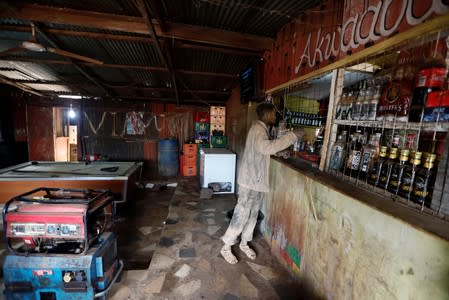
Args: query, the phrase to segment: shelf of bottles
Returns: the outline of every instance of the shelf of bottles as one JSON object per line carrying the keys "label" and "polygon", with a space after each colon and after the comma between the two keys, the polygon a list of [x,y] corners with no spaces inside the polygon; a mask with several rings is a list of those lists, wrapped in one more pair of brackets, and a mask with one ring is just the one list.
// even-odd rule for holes
{"label": "shelf of bottles", "polygon": [[284,118],[287,127],[291,128],[296,127],[304,128],[305,134],[302,140],[297,142],[291,149],[291,153],[295,156],[310,161],[315,166],[320,162],[321,156],[321,152],[323,144],[324,130],[327,117],[329,102],[329,91],[331,75],[327,74],[309,80],[308,82],[295,87],[291,87],[289,94],[285,98],[285,109]]}
{"label": "shelf of bottles", "polygon": [[334,138],[331,137],[329,159],[327,165],[327,171],[346,180],[375,192],[392,198],[401,203],[414,206],[432,213],[432,195],[437,175],[437,165],[448,163],[440,161],[446,146],[444,141],[449,130],[449,98],[447,72],[449,57],[446,44],[447,39],[439,38],[427,43],[397,52],[392,64],[369,72],[355,68],[347,68],[343,77],[342,94],[335,107]]}

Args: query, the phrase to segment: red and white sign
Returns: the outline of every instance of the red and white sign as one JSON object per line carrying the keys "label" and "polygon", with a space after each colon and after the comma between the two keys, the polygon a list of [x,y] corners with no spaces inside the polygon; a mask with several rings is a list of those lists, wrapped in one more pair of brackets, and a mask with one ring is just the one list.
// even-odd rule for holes
{"label": "red and white sign", "polygon": [[349,0],[329,1],[326,6],[309,11],[302,17],[296,20],[295,25],[287,24],[278,34],[276,45],[266,56],[266,87],[269,88],[287,81],[321,67],[347,55],[361,50],[370,45],[385,39],[397,33],[402,32],[436,16],[445,14],[449,12],[449,4],[447,0],[433,0],[429,1],[415,0],[387,0],[383,1]]}

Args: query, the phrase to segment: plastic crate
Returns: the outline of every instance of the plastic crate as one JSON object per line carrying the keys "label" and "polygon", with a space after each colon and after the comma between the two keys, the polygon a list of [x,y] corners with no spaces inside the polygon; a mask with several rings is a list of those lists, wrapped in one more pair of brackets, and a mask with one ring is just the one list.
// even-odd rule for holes
{"label": "plastic crate", "polygon": [[199,122],[195,122],[195,130],[198,131],[209,131],[210,129],[210,125],[209,123]]}
{"label": "plastic crate", "polygon": [[227,146],[227,137],[225,136],[212,136],[211,139],[211,147],[216,148],[223,148]]}
{"label": "plastic crate", "polygon": [[197,144],[184,144],[183,147],[183,151],[182,149],[183,154],[187,156],[192,155],[196,155],[198,150],[197,151],[198,147]]}
{"label": "plastic crate", "polygon": [[224,125],[225,123],[225,117],[223,116],[211,116],[211,125],[214,125],[219,124]]}
{"label": "plastic crate", "polygon": [[189,166],[194,165],[196,166],[197,161],[197,157],[196,154],[192,154],[194,155],[183,155],[183,162],[182,166]]}
{"label": "plastic crate", "polygon": [[226,107],[222,106],[211,106],[210,111],[210,115],[213,116],[225,116],[226,112]]}
{"label": "plastic crate", "polygon": [[200,123],[209,123],[210,121],[210,115],[208,111],[198,111],[200,112],[196,112],[195,115],[194,121]]}
{"label": "plastic crate", "polygon": [[196,165],[192,165],[190,166],[183,166],[182,171],[182,175],[185,176],[196,176],[197,174],[197,167]]}

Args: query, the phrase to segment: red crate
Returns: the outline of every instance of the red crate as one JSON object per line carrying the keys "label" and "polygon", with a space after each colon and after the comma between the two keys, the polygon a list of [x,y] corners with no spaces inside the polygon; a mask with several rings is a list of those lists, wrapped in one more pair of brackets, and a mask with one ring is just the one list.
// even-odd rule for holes
{"label": "red crate", "polygon": [[196,165],[192,165],[194,166],[184,166],[182,169],[182,175],[185,176],[196,176],[197,174],[197,170]]}
{"label": "red crate", "polygon": [[196,154],[192,154],[194,155],[183,155],[183,161],[182,166],[187,166],[196,165],[197,161],[197,157]]}
{"label": "red crate", "polygon": [[195,118],[194,122],[203,123],[209,123],[210,121],[210,115],[208,111],[200,111],[195,113]]}
{"label": "red crate", "polygon": [[197,153],[197,144],[184,144],[183,147],[183,154],[188,156],[191,155],[196,155]]}

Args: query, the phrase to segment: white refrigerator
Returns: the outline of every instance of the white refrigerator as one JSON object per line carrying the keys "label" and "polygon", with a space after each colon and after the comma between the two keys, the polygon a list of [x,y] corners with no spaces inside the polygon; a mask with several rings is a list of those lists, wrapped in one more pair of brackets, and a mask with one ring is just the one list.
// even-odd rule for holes
{"label": "white refrigerator", "polygon": [[200,182],[201,188],[212,188],[214,194],[234,193],[235,189],[236,163],[236,154],[229,150],[224,148],[204,148],[200,150]]}

